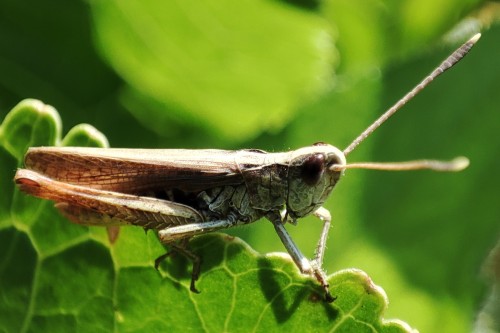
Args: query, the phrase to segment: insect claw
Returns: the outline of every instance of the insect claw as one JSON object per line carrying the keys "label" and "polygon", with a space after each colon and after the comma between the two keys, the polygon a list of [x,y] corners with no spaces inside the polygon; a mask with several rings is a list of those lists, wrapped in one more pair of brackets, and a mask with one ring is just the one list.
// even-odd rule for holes
{"label": "insect claw", "polygon": [[330,290],[329,292],[328,287],[326,287],[325,294],[325,301],[329,303],[335,302],[334,301],[338,298],[336,297],[331,295]]}
{"label": "insect claw", "polygon": [[194,275],[191,280],[190,289],[190,291],[194,293],[199,294],[200,292],[195,286],[195,282],[198,278],[197,276],[195,279]]}
{"label": "insect claw", "polygon": [[329,285],[327,281],[327,277],[325,272],[324,271],[319,265],[317,261],[318,260],[311,260],[311,264],[313,271],[313,275],[323,288],[325,293],[325,301],[329,303],[331,303],[336,300],[337,297],[332,296],[329,289]]}

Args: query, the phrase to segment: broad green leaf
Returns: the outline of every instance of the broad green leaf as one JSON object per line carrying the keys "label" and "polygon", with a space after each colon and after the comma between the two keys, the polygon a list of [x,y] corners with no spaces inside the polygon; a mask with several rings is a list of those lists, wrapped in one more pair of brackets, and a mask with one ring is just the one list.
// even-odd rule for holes
{"label": "broad green leaf", "polygon": [[279,1],[255,0],[233,1],[229,0],[217,1],[169,1],[165,2],[145,1],[91,1],[96,32],[100,48],[108,61],[130,86],[124,101],[140,98],[155,101],[147,109],[130,109],[139,120],[159,133],[171,126],[172,112],[177,119],[210,127],[223,137],[240,140],[252,137],[263,130],[280,129],[291,119],[298,106],[328,87],[334,59],[330,27],[322,17],[316,14]]}
{"label": "broad green leaf", "polygon": [[[238,238],[222,234],[206,235],[195,238],[191,243],[192,249],[203,257],[202,275],[196,286],[202,291],[199,295],[189,291],[191,264],[174,254],[157,270],[153,267],[154,259],[165,252],[153,231],[147,233],[136,227],[123,228],[119,238],[113,245],[109,243],[102,228],[73,225],[61,217],[50,203],[26,196],[11,187],[4,195],[14,201],[9,209],[5,204],[0,232],[0,312],[0,330],[7,332],[27,331],[48,332],[89,331],[96,332],[123,331],[132,332],[169,331],[244,332],[305,331],[354,332],[410,332],[409,326],[398,320],[387,321],[382,318],[388,302],[384,291],[373,283],[366,273],[355,269],[339,271],[329,277],[332,292],[336,299],[333,303],[324,303],[321,289],[313,279],[300,274],[288,255],[277,253],[260,255]],[[15,107],[0,127],[4,138],[16,137],[17,146],[27,148],[22,142],[81,144],[105,147],[107,142],[103,135],[88,125],[80,125],[71,130],[64,139],[60,139],[60,120],[54,109],[38,101],[26,100]],[[37,121],[25,123],[24,116],[28,119],[44,118],[45,133]],[[3,176],[13,179],[13,170]],[[18,132],[20,123],[26,130]]]}

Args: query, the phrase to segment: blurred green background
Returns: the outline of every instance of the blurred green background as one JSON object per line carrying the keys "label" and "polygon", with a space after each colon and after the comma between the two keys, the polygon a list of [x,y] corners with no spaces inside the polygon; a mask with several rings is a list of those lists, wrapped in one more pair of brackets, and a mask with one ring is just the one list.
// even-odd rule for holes
{"label": "blurred green background", "polygon": [[[469,332],[487,299],[495,301],[483,264],[500,236],[498,188],[500,184],[498,172],[500,100],[500,31],[498,2],[476,1],[368,1],[247,0],[237,1],[54,1],[48,2],[3,0],[0,7],[0,119],[23,98],[37,98],[58,108],[66,131],[78,123],[90,123],[106,134],[112,147],[173,148],[258,148],[270,151],[293,149],[324,140],[343,149],[382,112],[406,93],[456,47],[478,30],[484,35],[466,59],[425,90],[349,156],[350,161],[388,161],[427,158],[449,159],[459,155],[470,157],[472,166],[463,172],[454,174],[426,172],[395,173],[353,170],[346,173],[326,205],[334,217],[325,264],[329,272],[348,267],[361,268],[386,290],[391,302],[387,316],[401,318],[423,332]],[[263,222],[229,232],[242,237],[259,252],[284,251],[269,223]],[[288,228],[304,253],[312,255],[321,224],[312,217]]]}

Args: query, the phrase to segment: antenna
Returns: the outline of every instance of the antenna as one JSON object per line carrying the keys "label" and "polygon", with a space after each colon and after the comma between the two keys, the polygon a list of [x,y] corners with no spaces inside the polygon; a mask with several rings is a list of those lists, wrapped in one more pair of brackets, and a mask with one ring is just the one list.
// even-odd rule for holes
{"label": "antenna", "polygon": [[344,149],[343,154],[346,156],[352,151],[382,124],[429,84],[434,79],[461,60],[470,50],[482,35],[477,33],[449,56],[434,70],[416,86],[394,105],[383,114],[356,138],[348,147]]}
{"label": "antenna", "polygon": [[445,172],[455,172],[460,171],[468,167],[470,161],[465,157],[458,157],[448,162],[436,160],[418,160],[402,162],[360,162],[343,165],[335,164],[330,167],[330,170],[335,171],[342,171],[346,169],[370,169],[374,170],[397,171],[420,170],[424,169]]}

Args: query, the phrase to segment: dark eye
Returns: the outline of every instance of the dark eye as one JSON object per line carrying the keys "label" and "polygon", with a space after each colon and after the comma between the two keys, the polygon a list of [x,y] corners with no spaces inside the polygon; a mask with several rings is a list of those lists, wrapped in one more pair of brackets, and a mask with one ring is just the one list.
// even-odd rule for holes
{"label": "dark eye", "polygon": [[324,167],[325,157],[323,154],[316,154],[308,157],[304,162],[302,166],[301,173],[301,178],[306,184],[311,186],[316,185],[319,181],[324,171]]}

